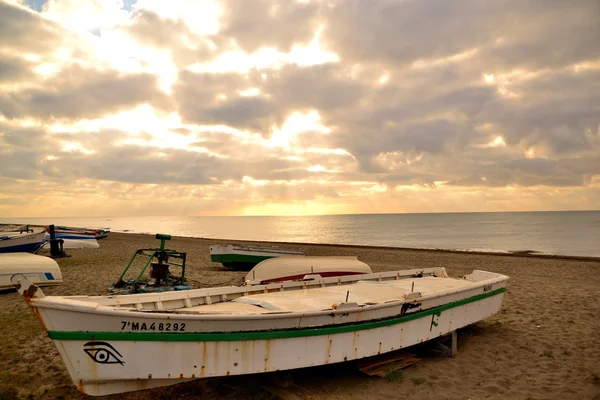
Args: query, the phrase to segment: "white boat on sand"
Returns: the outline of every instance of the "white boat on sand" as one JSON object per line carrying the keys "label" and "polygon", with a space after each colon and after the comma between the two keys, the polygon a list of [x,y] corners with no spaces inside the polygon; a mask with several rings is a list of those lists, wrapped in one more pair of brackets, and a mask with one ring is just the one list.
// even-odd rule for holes
{"label": "white boat on sand", "polygon": [[32,283],[40,286],[45,286],[61,284],[63,279],[59,265],[53,259],[38,255],[27,253],[18,252],[16,253],[10,253],[0,254],[0,290],[10,289],[14,289],[14,285],[11,282],[11,277],[16,274],[20,274],[24,276]]}
{"label": "white boat on sand", "polygon": [[280,248],[275,246],[269,247],[227,244],[229,245],[213,245],[209,246],[209,250],[212,262],[220,263],[227,268],[239,270],[249,270],[262,261],[270,258],[286,256],[306,256],[305,252],[299,249]]}
{"label": "white boat on sand", "polygon": [[12,281],[41,321],[57,348],[75,385],[84,393],[97,396],[169,385],[200,378],[247,374],[300,368],[349,361],[405,348],[443,335],[499,312],[508,276],[477,270],[461,279],[448,278],[444,268],[418,269],[256,285],[221,287],[175,292],[113,296],[44,296],[41,290],[25,279]]}
{"label": "white boat on sand", "polygon": [[244,280],[244,284],[264,284],[276,282],[295,280],[323,278],[328,277],[367,274],[372,273],[371,268],[365,263],[360,261],[354,256],[313,256],[309,257],[278,257],[267,259],[257,264],[246,276]]}
{"label": "white boat on sand", "polygon": [[[100,248],[98,241],[95,239],[81,239],[83,240],[75,239],[59,239],[63,241],[63,249],[72,249],[95,248]],[[47,235],[48,242],[44,244],[40,247],[49,249],[50,247],[49,235]]]}

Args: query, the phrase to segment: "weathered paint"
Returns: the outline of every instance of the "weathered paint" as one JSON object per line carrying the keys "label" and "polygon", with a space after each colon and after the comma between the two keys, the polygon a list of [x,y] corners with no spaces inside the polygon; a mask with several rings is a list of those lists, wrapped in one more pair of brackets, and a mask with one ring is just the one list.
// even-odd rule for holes
{"label": "weathered paint", "polygon": [[173,342],[177,341],[200,342],[221,342],[230,341],[263,340],[286,338],[318,336],[360,331],[398,324],[430,316],[466,304],[475,302],[504,293],[506,288],[499,289],[426,310],[388,319],[382,320],[323,327],[300,329],[277,330],[252,332],[253,331],[239,332],[216,332],[204,333],[200,332],[186,333],[123,332],[47,331],[50,338],[60,340],[95,340],[128,341],[134,340],[141,341],[154,341]]}
{"label": "weathered paint", "polygon": [[[350,296],[350,301],[338,303],[330,310],[239,315],[197,314],[167,314],[174,304],[184,304],[184,299],[196,301],[209,295],[218,302],[225,295],[232,296],[247,291],[256,298],[255,293],[267,292],[262,298],[272,298],[271,286],[246,288],[228,288],[200,290],[196,293],[182,293],[179,298],[173,295],[137,295],[129,304],[160,302],[165,311],[142,312],[108,305],[113,300],[78,297],[69,298],[51,297],[30,299],[32,307],[38,310],[75,384],[88,395],[104,395],[172,384],[200,377],[237,375],[299,368],[358,359],[413,345],[483,319],[499,311],[508,277],[501,275],[478,271],[467,277],[470,282],[459,283],[448,278],[423,278],[419,283],[425,288],[426,279],[434,283],[430,288],[455,287],[426,295],[415,292],[401,300],[386,301],[374,295],[388,286],[403,293],[405,283],[397,272],[365,275],[382,283],[372,287],[361,281],[366,294],[372,294],[382,303],[362,302],[360,307]],[[330,285],[329,295],[348,294],[345,286],[353,279],[342,277],[284,286],[292,290],[291,295],[314,299],[314,288]],[[175,332],[126,331],[122,319],[132,315],[148,324],[186,324],[186,329]],[[115,353],[94,359],[83,348],[98,343]],[[282,293],[276,284],[277,293],[290,297],[288,291]],[[432,325],[432,315],[437,315],[437,325]],[[30,292],[20,287],[21,294]],[[404,270],[402,276],[409,276]]]}
{"label": "weathered paint", "polygon": [[[120,341],[112,342],[123,356],[124,364],[96,365],[97,371],[92,368],[81,349],[85,341],[65,341],[66,345],[65,352],[60,351],[63,358],[77,358],[81,361],[81,368],[76,371],[69,371],[77,382],[83,381],[84,393],[92,395],[103,395],[122,391],[124,387],[130,387],[126,390],[136,390],[137,386],[128,385],[127,380],[146,380],[147,375],[152,375],[152,381],[162,380],[163,384],[172,384],[180,382],[182,378],[168,380],[168,374],[176,370],[186,378],[192,378],[195,374],[195,360],[206,359],[206,377],[247,374],[306,367],[362,358],[413,345],[421,341],[420,332],[428,331],[427,337],[434,338],[450,332],[449,321],[454,320],[458,326],[464,326],[492,314],[500,309],[502,295],[482,299],[480,303],[471,303],[443,312],[438,327],[429,335],[430,318],[425,317],[390,326],[386,326],[363,331],[354,352],[351,347],[354,341],[354,332],[308,337],[297,337],[252,341],[255,351],[251,358],[244,357],[243,352],[231,351],[232,356],[227,362],[216,355],[248,344],[239,341],[219,342],[172,342],[165,346],[170,352],[161,352],[160,358],[151,356],[158,346],[156,342],[141,341],[136,343]],[[104,385],[98,387],[95,383],[100,374]],[[256,359],[264,360],[258,365],[254,364]]]}

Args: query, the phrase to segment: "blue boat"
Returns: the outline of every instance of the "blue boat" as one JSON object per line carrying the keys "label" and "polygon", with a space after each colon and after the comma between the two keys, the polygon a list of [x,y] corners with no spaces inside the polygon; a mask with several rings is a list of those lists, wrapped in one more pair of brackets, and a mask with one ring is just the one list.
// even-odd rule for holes
{"label": "blue boat", "polygon": [[36,230],[24,229],[26,230],[14,231],[4,231],[0,232],[0,253],[19,252],[33,252],[40,248],[40,247],[46,240],[46,231],[43,229]]}

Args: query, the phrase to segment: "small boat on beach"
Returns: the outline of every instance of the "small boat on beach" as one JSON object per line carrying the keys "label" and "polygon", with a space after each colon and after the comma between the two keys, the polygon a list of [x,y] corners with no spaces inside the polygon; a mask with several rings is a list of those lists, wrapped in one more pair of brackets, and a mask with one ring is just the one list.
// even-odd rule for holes
{"label": "small boat on beach", "polygon": [[505,275],[477,270],[461,278],[449,278],[444,268],[420,268],[406,270],[254,285],[231,286],[159,293],[107,296],[45,296],[41,289],[24,277],[14,276],[13,283],[45,328],[56,346],[75,385],[82,393],[99,396],[165,386],[201,378],[249,374],[294,369],[350,361],[402,349],[446,334],[499,312],[508,279]]}
{"label": "small boat on beach", "polygon": [[[95,248],[99,248],[100,246],[97,240],[95,239],[90,240],[90,239],[81,240],[77,239],[63,239],[57,238],[57,240],[63,240],[63,249],[72,249]],[[50,236],[46,235],[47,242],[42,245],[42,248],[50,248]]]}
{"label": "small boat on beach", "polygon": [[246,276],[244,280],[244,284],[264,284],[276,282],[299,280],[304,280],[329,277],[365,274],[373,273],[371,269],[366,263],[360,261],[354,256],[323,256],[301,257],[288,257],[284,256],[267,259],[257,264]]}
{"label": "small boat on beach", "polygon": [[29,229],[29,226],[22,229],[11,231],[0,231],[0,253],[21,252],[32,252],[40,248],[45,240],[46,233],[44,229]]}
{"label": "small boat on beach", "polygon": [[238,270],[249,270],[262,261],[271,258],[285,256],[306,256],[305,252],[299,249],[287,249],[274,246],[270,247],[252,246],[228,244],[226,245],[213,245],[209,246],[211,261],[216,263],[220,263],[226,268]]}
{"label": "small boat on beach", "polygon": [[10,279],[16,274],[20,274],[26,278],[31,282],[39,286],[45,286],[61,284],[63,279],[59,265],[53,259],[35,254],[18,252],[16,253],[10,253],[0,254],[0,290],[11,289],[15,288]]}
{"label": "small boat on beach", "polygon": [[110,232],[109,230],[104,228],[100,229],[94,228],[82,228],[62,226],[55,226],[55,234],[56,238],[68,239],[83,240],[90,239],[94,239],[98,240],[107,238],[107,237]]}

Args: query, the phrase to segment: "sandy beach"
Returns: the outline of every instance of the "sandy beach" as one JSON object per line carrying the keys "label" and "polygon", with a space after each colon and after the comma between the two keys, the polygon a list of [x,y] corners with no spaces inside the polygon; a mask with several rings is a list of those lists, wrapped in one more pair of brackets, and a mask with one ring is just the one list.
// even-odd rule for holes
{"label": "sandy beach", "polygon": [[[445,267],[450,275],[458,277],[478,268],[509,275],[510,279],[501,314],[458,331],[458,354],[453,358],[432,352],[433,346],[423,346],[417,349],[420,362],[408,368],[396,379],[369,377],[360,372],[353,362],[270,374],[199,380],[170,387],[105,397],[131,399],[182,398],[189,399],[264,399],[277,398],[261,387],[261,383],[278,381],[301,399],[386,399],[395,398],[426,399],[600,399],[600,260],[459,253],[402,249],[325,245],[301,245],[309,255],[353,255],[370,265],[375,272],[416,267]],[[14,290],[0,293],[0,399],[60,399],[85,398],[73,384],[56,349],[21,297]],[[147,235],[110,233],[108,240],[100,241],[100,249],[67,250],[70,257],[57,259],[66,282],[61,286],[43,289],[47,295],[105,295],[107,286],[116,280],[136,248],[157,247],[158,241]],[[187,276],[194,288],[239,284],[246,272],[229,271],[210,261],[208,246],[215,243],[236,243],[229,241],[174,237],[167,246],[188,253]],[[295,244],[277,244],[282,247],[300,247]]]}

